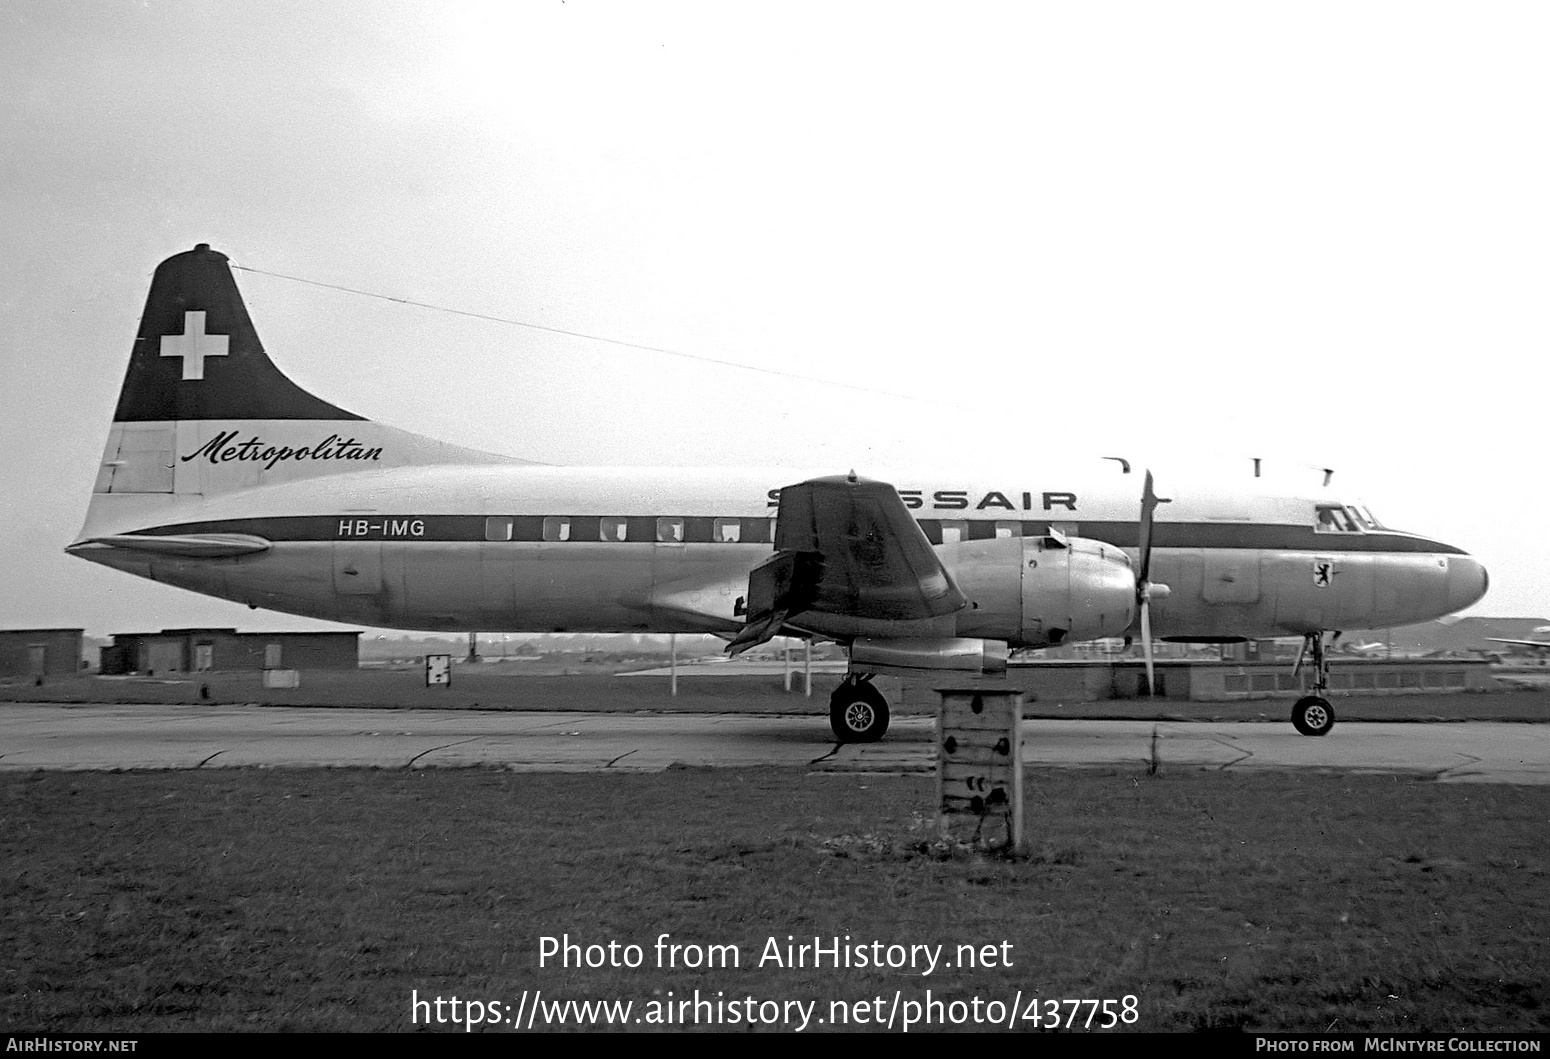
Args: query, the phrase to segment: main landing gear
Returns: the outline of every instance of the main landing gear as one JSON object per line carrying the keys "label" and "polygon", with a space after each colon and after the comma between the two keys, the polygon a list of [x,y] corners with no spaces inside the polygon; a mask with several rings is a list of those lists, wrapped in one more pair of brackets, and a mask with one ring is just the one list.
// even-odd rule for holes
{"label": "main landing gear", "polygon": [[1323,736],[1328,734],[1335,722],[1335,713],[1326,696],[1328,685],[1328,666],[1323,639],[1323,631],[1305,635],[1303,650],[1298,662],[1300,668],[1303,655],[1311,650],[1314,669],[1313,693],[1297,700],[1292,709],[1291,720],[1297,731],[1306,736]]}
{"label": "main landing gear", "polygon": [[831,727],[839,743],[873,742],[882,738],[889,726],[890,715],[886,699],[873,685],[871,676],[851,673],[830,696],[830,715]]}

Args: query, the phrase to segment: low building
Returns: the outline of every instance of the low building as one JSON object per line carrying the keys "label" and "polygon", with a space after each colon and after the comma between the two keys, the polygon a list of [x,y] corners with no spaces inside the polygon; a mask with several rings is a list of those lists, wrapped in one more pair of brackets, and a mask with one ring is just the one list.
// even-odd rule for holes
{"label": "low building", "polygon": [[101,672],[106,675],[137,673],[149,675],[178,672],[231,671],[277,669],[309,670],[358,668],[360,631],[330,632],[239,632],[234,629],[168,629],[160,632],[114,634],[112,645],[102,650]]}
{"label": "low building", "polygon": [[0,676],[16,676],[33,677],[76,674],[82,667],[83,628],[63,629],[0,630]]}

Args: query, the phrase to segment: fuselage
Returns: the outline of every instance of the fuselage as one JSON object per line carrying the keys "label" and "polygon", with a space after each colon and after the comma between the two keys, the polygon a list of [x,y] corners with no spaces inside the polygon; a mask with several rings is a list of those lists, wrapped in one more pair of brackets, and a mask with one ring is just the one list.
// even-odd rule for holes
{"label": "fuselage", "polygon": [[[772,555],[780,486],[814,476],[812,469],[562,468],[493,464],[415,466],[353,472],[242,489],[211,497],[184,495],[98,507],[72,552],[104,564],[194,591],[298,615],[390,628],[503,632],[735,632],[750,570]],[[1167,483],[1172,499],[1156,513],[1151,580],[1170,589],[1151,609],[1155,637],[1210,640],[1300,635],[1329,629],[1388,627],[1429,620],[1469,606],[1485,594],[1485,569],[1457,547],[1377,525],[1360,506],[1329,496],[1274,494],[1247,481],[1229,485]],[[892,482],[954,579],[974,602],[935,634],[997,638],[1022,646],[1003,621],[996,589],[977,575],[1009,539],[1057,534],[1103,542],[1137,554],[1139,479],[1116,470],[1109,474],[1058,472],[953,475],[871,471],[870,476]],[[263,543],[249,554],[210,557],[93,543],[119,535],[146,537],[229,536]]]}

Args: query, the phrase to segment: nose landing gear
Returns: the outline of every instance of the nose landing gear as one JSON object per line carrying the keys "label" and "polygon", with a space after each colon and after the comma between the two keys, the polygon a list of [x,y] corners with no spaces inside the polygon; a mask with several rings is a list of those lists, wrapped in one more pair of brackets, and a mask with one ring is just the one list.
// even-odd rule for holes
{"label": "nose landing gear", "polygon": [[[1323,631],[1305,635],[1303,655],[1311,650],[1314,669],[1313,694],[1302,697],[1293,706],[1291,716],[1292,723],[1298,732],[1306,736],[1323,736],[1328,734],[1335,722],[1335,713],[1326,696],[1328,685],[1328,663],[1324,648]],[[1299,669],[1303,658],[1300,653],[1298,663]]]}

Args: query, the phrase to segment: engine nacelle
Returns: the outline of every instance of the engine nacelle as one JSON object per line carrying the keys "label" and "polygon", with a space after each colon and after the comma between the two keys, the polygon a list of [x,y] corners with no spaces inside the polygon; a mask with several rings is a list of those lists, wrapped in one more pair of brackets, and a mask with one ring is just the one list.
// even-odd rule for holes
{"label": "engine nacelle", "polygon": [[973,604],[958,615],[958,635],[1005,640],[1016,646],[1035,647],[1124,635],[1137,615],[1136,577],[1127,554],[1113,545],[1083,538],[1048,536],[962,542],[938,549],[946,567]]}
{"label": "engine nacelle", "polygon": [[1082,538],[1055,538],[1023,538],[1022,587],[1022,640],[1029,646],[1123,636],[1136,617],[1137,600],[1136,577],[1127,555],[1115,546]]}
{"label": "engine nacelle", "polygon": [[896,639],[856,638],[850,646],[851,664],[863,669],[950,670],[980,673],[1000,673],[1006,670],[1008,651],[1005,642],[975,638],[900,638]]}

